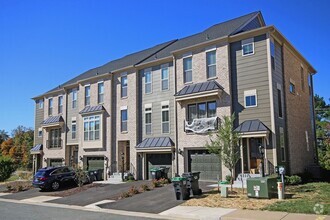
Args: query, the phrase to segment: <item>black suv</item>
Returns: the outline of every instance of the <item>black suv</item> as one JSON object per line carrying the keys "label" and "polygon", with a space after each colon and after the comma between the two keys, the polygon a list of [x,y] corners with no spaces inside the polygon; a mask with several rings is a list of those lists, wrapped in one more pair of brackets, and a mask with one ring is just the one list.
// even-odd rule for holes
{"label": "black suv", "polygon": [[34,187],[44,189],[51,189],[55,191],[59,189],[62,184],[71,182],[74,183],[75,177],[75,173],[72,168],[64,166],[62,167],[47,167],[39,169],[35,175],[32,184]]}

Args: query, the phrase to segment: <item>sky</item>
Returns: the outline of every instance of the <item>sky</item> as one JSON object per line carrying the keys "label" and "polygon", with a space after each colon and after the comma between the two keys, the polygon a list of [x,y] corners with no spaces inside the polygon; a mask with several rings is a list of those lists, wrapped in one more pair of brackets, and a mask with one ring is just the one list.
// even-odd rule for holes
{"label": "sky", "polygon": [[218,0],[191,1],[168,0],[164,1],[150,0],[128,1],[116,0],[19,0],[0,0],[0,92],[1,96],[0,109],[0,130],[4,129],[10,134],[13,129],[20,125],[34,128],[34,102],[31,98],[43,93],[90,69],[104,64],[111,60],[116,59],[128,54],[174,39],[185,37],[202,31],[215,24],[256,11],[261,11],[267,25],[275,25],[314,67],[318,72],[314,77],[314,92],[324,97],[329,104],[330,92],[329,56],[330,44],[328,39],[330,34],[330,0],[316,0],[312,1],[304,0],[232,0],[228,1]]}

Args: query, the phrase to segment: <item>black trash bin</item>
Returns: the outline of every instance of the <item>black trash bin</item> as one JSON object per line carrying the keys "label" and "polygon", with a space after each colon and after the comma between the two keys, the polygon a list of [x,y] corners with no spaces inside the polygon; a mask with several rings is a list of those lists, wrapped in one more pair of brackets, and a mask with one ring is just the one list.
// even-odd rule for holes
{"label": "black trash bin", "polygon": [[175,177],[171,179],[174,187],[175,197],[176,195],[176,200],[185,200],[189,199],[190,195],[190,191],[189,190],[186,186],[187,182],[187,179],[183,177]]}
{"label": "black trash bin", "polygon": [[168,167],[160,167],[161,174],[161,178],[169,179],[168,178],[168,173],[170,168]]}
{"label": "black trash bin", "polygon": [[99,170],[90,171],[94,173],[94,178],[95,176],[96,181],[100,181],[103,180],[103,173],[104,169],[97,169]]}
{"label": "black trash bin", "polygon": [[182,176],[183,177],[187,179],[187,188],[192,191],[192,194],[195,195],[200,195],[202,194],[202,190],[199,187],[199,182],[200,172],[186,172],[188,173],[183,173]]}
{"label": "black trash bin", "polygon": [[160,168],[151,168],[150,171],[152,179],[156,179],[157,180],[161,178],[161,176],[162,172]]}

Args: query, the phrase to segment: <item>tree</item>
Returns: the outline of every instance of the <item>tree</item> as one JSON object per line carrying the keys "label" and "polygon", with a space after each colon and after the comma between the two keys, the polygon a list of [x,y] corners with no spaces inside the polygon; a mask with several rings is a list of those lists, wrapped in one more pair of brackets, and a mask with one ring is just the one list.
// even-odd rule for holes
{"label": "tree", "polygon": [[5,141],[9,139],[9,136],[5,130],[0,130],[0,145]]}
{"label": "tree", "polygon": [[13,159],[21,166],[26,168],[27,167],[31,167],[32,165],[32,159],[30,153],[31,148],[33,144],[34,132],[31,128],[27,128],[23,126],[18,126],[17,128],[12,131],[13,143],[14,147],[10,153]]}
{"label": "tree", "polygon": [[9,139],[3,142],[2,143],[0,146],[1,152],[3,156],[8,156],[9,154],[10,149],[14,146],[13,144],[13,140],[14,139],[10,138]]}
{"label": "tree", "polygon": [[9,178],[12,173],[13,172],[15,171],[14,164],[14,163],[10,157],[4,156],[0,156],[0,181],[3,181]]}
{"label": "tree", "polygon": [[[210,142],[206,144],[208,151],[217,155],[221,161],[229,170],[231,175],[231,179],[233,179],[233,172],[237,163],[240,158],[239,139],[240,137],[238,133],[234,131],[233,123],[235,119],[233,114],[232,116],[224,116],[221,125],[218,129],[217,134],[210,134]],[[232,189],[232,180],[231,182],[231,191]]]}

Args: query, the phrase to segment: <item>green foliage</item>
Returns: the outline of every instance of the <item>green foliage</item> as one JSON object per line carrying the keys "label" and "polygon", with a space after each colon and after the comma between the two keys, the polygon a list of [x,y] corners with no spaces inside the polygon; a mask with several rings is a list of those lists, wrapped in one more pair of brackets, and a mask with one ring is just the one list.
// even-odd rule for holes
{"label": "green foliage", "polygon": [[300,176],[296,175],[291,175],[293,176],[285,176],[285,183],[288,185],[297,185],[301,183],[302,182],[302,178]]}
{"label": "green foliage", "polygon": [[87,175],[83,169],[79,166],[77,166],[74,171],[75,171],[75,175],[74,179],[76,183],[79,186],[77,187],[82,187],[86,181]]}
{"label": "green foliage", "polygon": [[0,181],[3,181],[9,178],[11,174],[15,171],[14,163],[12,159],[8,157],[4,156],[0,156]]}
{"label": "green foliage", "polygon": [[134,181],[135,180],[134,176],[130,175],[128,177],[128,181]]}
{"label": "green foliage", "polygon": [[0,145],[5,141],[8,139],[9,139],[9,137],[8,133],[4,130],[0,130]]}
{"label": "green foliage", "polygon": [[230,183],[231,181],[232,183],[232,179],[231,175],[226,175],[225,180]]}
{"label": "green foliage", "polygon": [[[210,153],[216,154],[224,165],[229,169],[231,174],[231,178],[233,178],[233,172],[237,162],[240,158],[239,139],[240,138],[238,133],[234,131],[234,121],[235,119],[233,114],[231,117],[227,116],[224,116],[221,122],[221,126],[219,128],[216,134],[210,134],[210,143],[206,143],[206,147]],[[231,187],[232,189],[232,184]]]}

